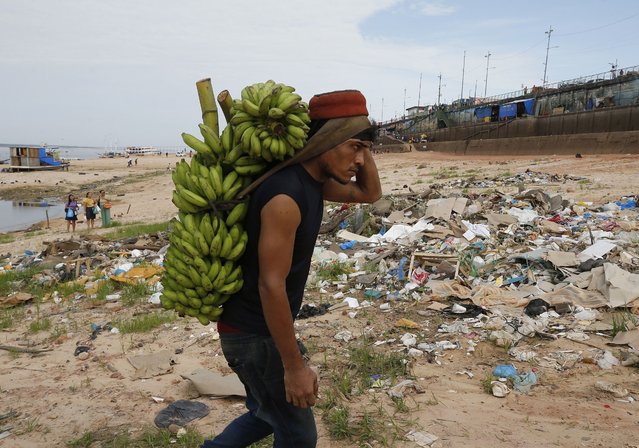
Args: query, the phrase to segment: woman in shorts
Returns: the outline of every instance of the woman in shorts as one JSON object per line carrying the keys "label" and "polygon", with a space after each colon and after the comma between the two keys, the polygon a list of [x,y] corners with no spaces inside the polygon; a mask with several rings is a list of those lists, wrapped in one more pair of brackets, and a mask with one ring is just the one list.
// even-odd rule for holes
{"label": "woman in shorts", "polygon": [[68,233],[71,227],[74,233],[75,232],[76,222],[77,221],[78,203],[73,194],[69,194],[68,199],[65,205],[65,219],[67,222],[67,231]]}
{"label": "woman in shorts", "polygon": [[87,223],[87,228],[90,229],[94,228],[94,223],[96,216],[94,209],[96,203],[93,197],[93,193],[89,191],[83,201],[83,205],[85,208]]}

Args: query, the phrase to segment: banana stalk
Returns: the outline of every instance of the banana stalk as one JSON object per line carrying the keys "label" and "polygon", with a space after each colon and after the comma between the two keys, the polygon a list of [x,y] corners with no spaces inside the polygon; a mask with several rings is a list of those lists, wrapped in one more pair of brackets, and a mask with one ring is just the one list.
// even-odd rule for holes
{"label": "banana stalk", "polygon": [[230,110],[233,104],[233,100],[228,90],[223,90],[217,95],[217,100],[224,115],[227,123],[229,123],[232,116]]}
{"label": "banana stalk", "polygon": [[199,99],[202,112],[203,123],[211,128],[216,136],[219,136],[218,113],[213,90],[210,78],[199,80],[196,84]]}

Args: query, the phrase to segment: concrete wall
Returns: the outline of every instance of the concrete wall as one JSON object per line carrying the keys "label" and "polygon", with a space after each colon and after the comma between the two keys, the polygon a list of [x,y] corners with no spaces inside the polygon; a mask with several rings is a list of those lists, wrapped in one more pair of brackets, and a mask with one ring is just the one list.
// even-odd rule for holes
{"label": "concrete wall", "polygon": [[407,143],[403,143],[401,144],[375,144],[372,149],[374,153],[396,153],[409,152],[415,150],[415,146]]}
{"label": "concrete wall", "polygon": [[627,132],[587,133],[567,135],[560,135],[470,140],[466,140],[439,142],[430,142],[426,144],[415,144],[416,149],[449,153],[461,155],[516,155],[583,154],[624,154],[628,153],[639,154],[639,131],[629,131]]}
{"label": "concrete wall", "polygon": [[536,117],[526,117],[507,121],[487,123],[479,123],[435,130],[428,133],[429,141],[438,142],[458,140],[481,139],[489,139],[546,136],[593,133],[609,133],[639,130],[639,105],[607,108],[584,112],[578,112]]}

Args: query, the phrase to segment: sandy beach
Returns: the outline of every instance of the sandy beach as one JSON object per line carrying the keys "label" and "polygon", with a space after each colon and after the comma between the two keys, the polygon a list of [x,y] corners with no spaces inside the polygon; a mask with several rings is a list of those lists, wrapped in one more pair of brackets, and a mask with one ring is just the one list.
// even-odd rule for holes
{"label": "sandy beach", "polygon": [[[83,362],[73,355],[76,345],[89,337],[91,323],[110,321],[124,315],[149,313],[148,304],[126,308],[117,302],[96,306],[87,301],[70,301],[55,305],[50,300],[38,308],[29,304],[22,319],[14,328],[0,331],[0,344],[13,345],[26,341],[31,346],[49,345],[54,350],[38,357],[2,352],[0,399],[4,408],[15,408],[21,413],[13,436],[0,441],[0,448],[63,446],[91,431],[98,443],[77,446],[94,446],[121,431],[138,432],[152,425],[154,417],[169,401],[193,397],[193,390],[181,376],[201,367],[229,374],[215,336],[214,325],[203,327],[196,322],[182,319],[145,334],[124,336],[102,332],[92,344],[92,356]],[[585,362],[564,371],[545,370],[541,384],[528,395],[512,395],[501,401],[483,392],[480,382],[497,363],[509,361],[504,349],[484,342],[472,357],[463,350],[446,352],[441,365],[420,361],[414,363],[412,374],[428,392],[405,400],[410,412],[405,414],[395,409],[387,410],[389,421],[400,422],[403,429],[421,429],[441,437],[432,447],[491,446],[495,448],[532,447],[636,447],[637,405],[619,403],[602,392],[594,392],[593,383],[601,378],[639,389],[639,376],[633,368],[605,371]],[[581,201],[607,202],[635,192],[639,181],[639,159],[631,155],[571,157],[541,156],[537,158],[462,157],[426,152],[375,155],[385,195],[398,195],[434,188],[449,196],[459,191],[467,195],[489,190],[516,193],[519,187],[516,183],[483,187],[463,187],[464,181],[513,176],[529,171],[557,175],[553,181],[528,186]],[[174,168],[177,157],[139,157],[137,166],[127,167],[125,159],[100,159],[73,162],[69,172],[0,173],[0,198],[32,199],[58,197],[61,202],[70,191],[82,198],[87,191],[105,189],[112,204],[112,219],[122,224],[163,222],[177,213],[170,199],[173,186],[168,165]],[[296,330],[314,352],[311,363],[325,366],[327,353],[341,353],[347,346],[332,339],[338,329],[347,328],[359,337],[370,327],[381,334],[397,337],[404,331],[392,328],[402,316],[416,321],[436,334],[437,325],[421,316],[413,303],[398,305],[391,314],[372,312],[365,318],[349,319],[345,313],[336,312],[298,322]],[[41,222],[39,232],[11,232],[12,241],[0,245],[0,254],[42,250],[42,241],[76,239],[109,231],[98,226],[89,232],[84,222],[78,222],[78,232],[68,235],[64,219],[55,219],[47,229]],[[127,356],[183,348],[171,373],[144,380],[136,379]],[[234,398],[216,400],[201,398],[211,409],[210,415],[190,425],[205,435],[217,433],[233,418],[244,412],[242,400]],[[605,345],[602,339],[593,339],[589,345],[562,339],[543,343],[548,350],[583,352]],[[37,313],[48,316],[54,325],[68,329],[51,342],[48,332],[32,333],[28,330]],[[334,440],[321,422],[319,447],[372,446]],[[372,392],[362,394],[362,414],[381,407]],[[412,442],[395,442],[389,446],[408,447],[417,446]],[[460,187],[440,185],[460,178]],[[157,403],[150,397],[163,397],[167,402]],[[321,395],[327,380],[323,379],[319,386]],[[335,374],[328,367],[323,378]],[[474,379],[462,372],[473,371]]]}
{"label": "sandy beach", "polygon": [[[622,196],[634,193],[633,188],[639,184],[639,160],[634,155],[594,155],[578,159],[570,156],[508,157],[473,157],[416,151],[402,154],[390,153],[375,154],[375,159],[379,169],[384,194],[406,193],[410,190],[418,192],[456,177],[463,179],[492,179],[499,176],[512,175],[529,170],[550,174],[580,176],[585,180],[567,185],[561,181],[543,186],[546,192],[564,192],[577,201],[590,201],[615,200]],[[173,187],[170,171],[179,160],[175,155],[138,157],[138,164],[127,168],[127,159],[121,158],[74,161],[68,171],[54,171],[19,173],[0,172],[0,199],[35,200],[57,198],[62,204],[70,192],[83,199],[87,191],[97,192],[103,188],[113,205],[111,212],[112,220],[124,225],[132,223],[151,223],[165,221],[175,215],[176,209],[170,200]],[[34,227],[42,230],[36,236],[24,238],[24,232],[13,232],[16,242],[0,245],[0,252],[12,252],[27,249],[37,250],[40,242],[47,239],[67,237],[64,219],[53,219],[48,230],[44,222]],[[83,212],[77,224],[77,233],[86,232]],[[99,218],[92,233],[101,234]],[[486,189],[471,189],[467,191],[481,191]]]}

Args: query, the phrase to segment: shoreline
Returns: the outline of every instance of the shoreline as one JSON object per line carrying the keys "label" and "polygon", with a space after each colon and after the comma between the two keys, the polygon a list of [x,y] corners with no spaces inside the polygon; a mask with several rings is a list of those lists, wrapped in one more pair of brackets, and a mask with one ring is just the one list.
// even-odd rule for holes
{"label": "shoreline", "polygon": [[[637,194],[639,182],[639,159],[631,155],[595,155],[577,159],[572,156],[475,156],[464,156],[418,151],[420,152],[375,154],[374,159],[378,167],[384,196],[424,191],[433,188],[448,194],[453,190],[465,195],[495,190],[495,187],[464,188],[465,181],[485,179],[488,186],[492,180],[531,171],[559,175],[583,176],[584,180],[577,182],[563,181],[548,183],[525,182],[527,188],[540,188],[549,193],[557,193],[576,201],[610,202],[627,195]],[[9,200],[18,196],[22,200],[58,199],[63,204],[68,193],[73,192],[80,200],[88,190],[96,192],[103,188],[112,204],[111,219],[122,225],[167,221],[178,212],[171,200],[173,185],[170,171],[182,159],[171,155],[138,157],[138,164],[128,167],[126,158],[109,158],[85,160],[72,163],[68,171],[58,171],[34,173],[0,173],[0,198]],[[45,239],[74,237],[72,233],[66,234],[66,220],[62,217],[50,219],[50,229],[43,229],[43,220],[35,223],[25,229],[0,233],[15,236],[17,241],[0,244],[0,252],[32,250]],[[514,184],[498,188],[505,193],[516,193],[518,186]],[[39,236],[22,238],[24,234],[35,231],[45,232]],[[103,232],[98,219],[92,233]],[[455,187],[447,186],[447,182],[458,179],[460,184]],[[78,222],[76,233],[87,228],[84,223]],[[609,168],[615,166],[614,172]]]}

